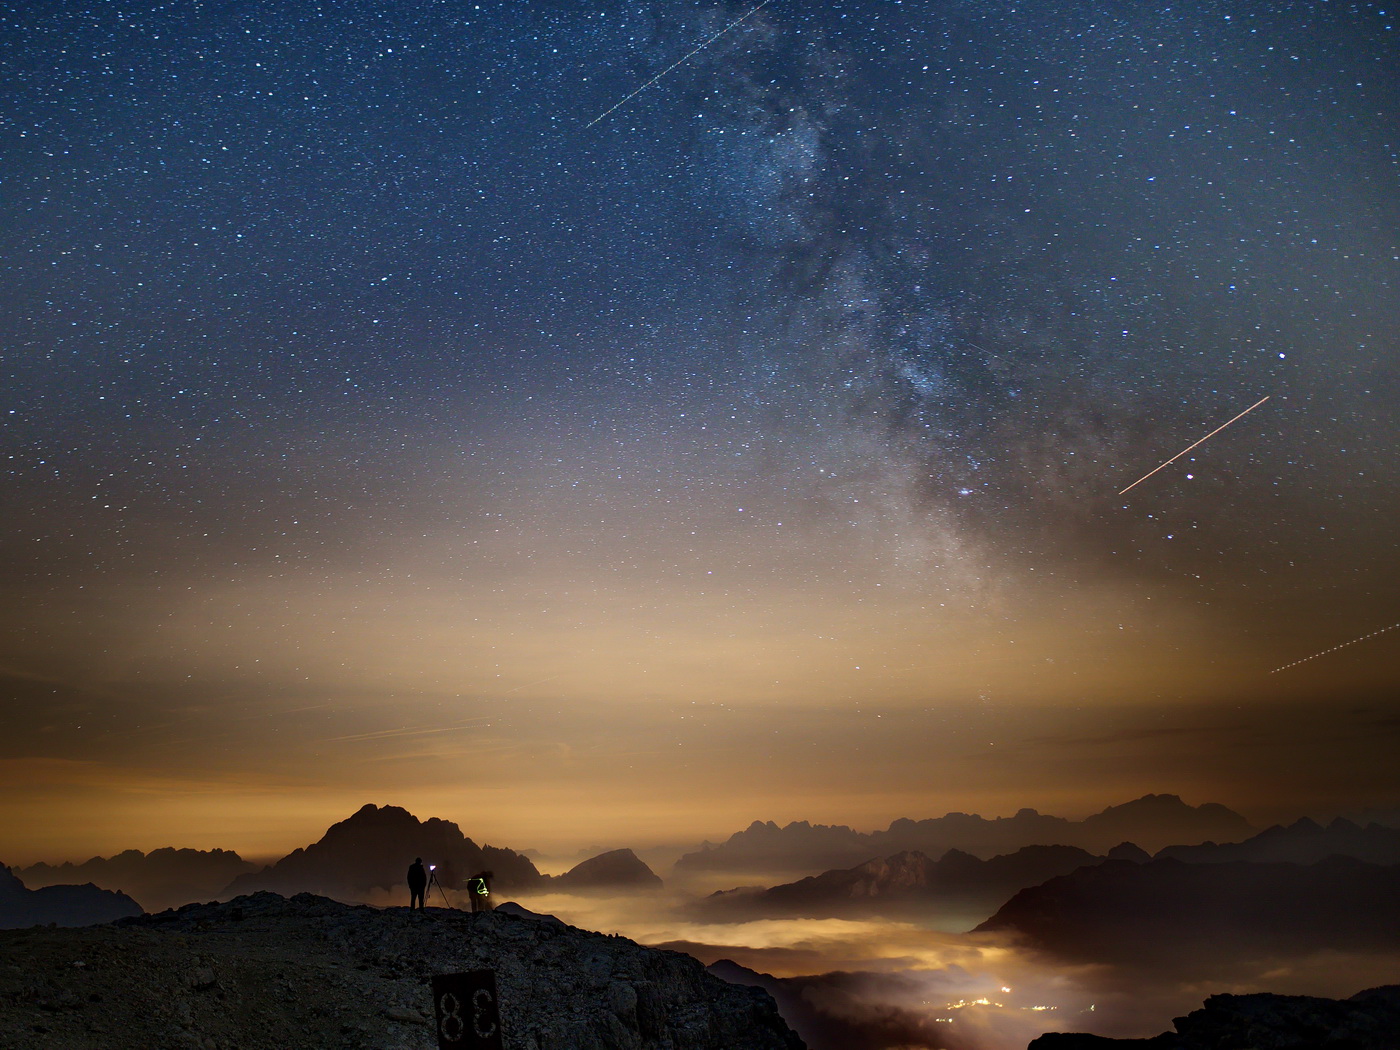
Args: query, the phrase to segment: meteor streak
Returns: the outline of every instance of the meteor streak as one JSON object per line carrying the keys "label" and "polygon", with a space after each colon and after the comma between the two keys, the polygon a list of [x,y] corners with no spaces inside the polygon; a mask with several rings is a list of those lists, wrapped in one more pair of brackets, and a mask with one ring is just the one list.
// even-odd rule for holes
{"label": "meteor streak", "polygon": [[1400,623],[1395,623],[1354,639],[1350,640],[1274,669],[1270,674],[1275,674],[1300,664],[1334,652],[1342,648],[1348,647],[1399,627]]}
{"label": "meteor streak", "polygon": [[1271,395],[1265,397],[1183,450],[1119,492],[1118,495],[1122,495],[1154,474],[1201,444],[1259,406],[1269,399]]}
{"label": "meteor streak", "polygon": [[670,72],[687,61],[697,53],[705,48],[768,4],[772,0],[764,0],[743,15],[727,25],[712,37],[706,40],[676,62],[658,74],[588,123],[584,129],[590,128],[601,121],[618,108],[649,87]]}

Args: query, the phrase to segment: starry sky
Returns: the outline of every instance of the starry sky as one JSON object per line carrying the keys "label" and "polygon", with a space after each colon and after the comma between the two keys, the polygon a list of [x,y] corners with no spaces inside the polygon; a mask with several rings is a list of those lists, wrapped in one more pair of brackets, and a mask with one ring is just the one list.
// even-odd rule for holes
{"label": "starry sky", "polygon": [[[283,853],[370,800],[456,820],[476,839],[509,846],[632,845],[723,836],[756,818],[875,825],[950,811],[1087,813],[1152,790],[1232,805],[1258,820],[1399,806],[1400,562],[1396,400],[1400,399],[1400,45],[1387,3],[882,0],[673,1],[0,2],[0,508],[0,858],[11,864],[168,845]],[[1269,400],[1126,494],[1121,489],[1264,397]]]}

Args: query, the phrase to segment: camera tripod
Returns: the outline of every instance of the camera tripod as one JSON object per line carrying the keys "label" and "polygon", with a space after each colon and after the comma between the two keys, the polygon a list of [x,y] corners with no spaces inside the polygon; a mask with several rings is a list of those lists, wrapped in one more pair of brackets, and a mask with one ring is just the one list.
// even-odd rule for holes
{"label": "camera tripod", "polygon": [[425,897],[430,895],[432,887],[436,886],[444,902],[444,907],[453,908],[446,897],[445,893],[436,876],[436,865],[429,866],[428,881],[425,888]]}

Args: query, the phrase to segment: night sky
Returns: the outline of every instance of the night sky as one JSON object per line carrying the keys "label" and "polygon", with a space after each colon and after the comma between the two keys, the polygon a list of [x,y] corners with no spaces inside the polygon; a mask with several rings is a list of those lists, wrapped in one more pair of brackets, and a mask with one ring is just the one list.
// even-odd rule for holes
{"label": "night sky", "polygon": [[[1400,806],[1400,541],[1400,311],[1400,37],[1384,2],[1143,4],[1123,0],[720,2],[5,2],[0,3],[0,509],[0,860],[13,864],[169,845],[284,853],[366,802],[402,804],[500,846],[636,845],[723,836],[756,818],[874,825],[958,809],[998,816],[1026,806],[1075,817],[1153,790],[1232,805],[1258,821]],[[1265,396],[1269,400],[1123,496],[1118,491]]]}

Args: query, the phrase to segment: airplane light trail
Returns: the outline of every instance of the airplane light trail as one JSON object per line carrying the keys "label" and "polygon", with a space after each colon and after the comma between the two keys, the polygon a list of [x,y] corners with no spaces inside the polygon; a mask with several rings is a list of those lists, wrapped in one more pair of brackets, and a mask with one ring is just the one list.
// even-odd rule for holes
{"label": "airplane light trail", "polygon": [[1267,401],[1271,395],[1263,398],[1228,421],[1157,467],[1125,488],[1119,491],[1118,495],[1122,495],[1157,472],[1183,456],[1213,436]]}
{"label": "airplane light trail", "polygon": [[1343,648],[1353,645],[1394,629],[1400,627],[1400,623],[1395,623],[1346,642],[1341,643],[1337,645],[1277,668],[1269,673],[1275,674],[1306,662],[1331,653]]}
{"label": "airplane light trail", "polygon": [[590,128],[601,121],[618,108],[649,87],[670,72],[687,61],[697,53],[707,47],[737,25],[744,21],[768,4],[772,0],[764,0],[743,15],[727,25],[712,37],[706,40],[676,62],[658,74],[588,123],[584,129]]}

